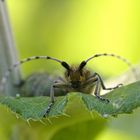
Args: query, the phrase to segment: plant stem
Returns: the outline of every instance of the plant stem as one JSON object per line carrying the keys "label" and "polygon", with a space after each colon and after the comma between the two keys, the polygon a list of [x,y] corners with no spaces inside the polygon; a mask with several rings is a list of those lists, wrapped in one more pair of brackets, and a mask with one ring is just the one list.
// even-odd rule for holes
{"label": "plant stem", "polygon": [[[5,74],[5,73],[8,69],[11,66],[17,62],[17,52],[16,54],[15,44],[13,40],[12,34],[8,17],[8,15],[5,1],[4,0],[0,0],[0,80]],[[12,85],[16,84],[20,84],[19,83],[21,79],[20,72],[19,68],[15,69],[13,69],[13,70],[8,79],[8,80],[4,86],[4,91],[5,95],[9,95],[14,96],[17,92],[16,88]]]}

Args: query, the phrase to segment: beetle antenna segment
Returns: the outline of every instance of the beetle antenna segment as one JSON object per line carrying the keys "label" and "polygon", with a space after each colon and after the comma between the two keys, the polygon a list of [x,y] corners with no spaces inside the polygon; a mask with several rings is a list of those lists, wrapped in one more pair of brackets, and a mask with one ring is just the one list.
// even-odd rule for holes
{"label": "beetle antenna segment", "polygon": [[70,71],[70,67],[66,62],[62,61],[61,64],[64,68],[65,67],[68,71]]}
{"label": "beetle antenna segment", "polygon": [[[104,53],[102,54],[96,54],[87,59],[88,60],[82,61],[86,63],[85,64],[92,59],[97,57],[104,56],[109,56],[114,57],[118,59],[123,61],[125,63],[130,67],[131,67],[132,72],[136,80],[137,78],[137,76],[135,68],[133,68],[131,63],[125,58],[121,56],[113,54]],[[81,64],[82,64],[82,63],[81,62]]]}
{"label": "beetle antenna segment", "polygon": [[69,69],[70,69],[68,64],[66,62],[58,60],[58,59],[47,56],[31,56],[33,57],[29,57],[22,60],[16,63],[10,67],[2,78],[2,80],[0,82],[0,91],[2,91],[4,87],[4,85],[6,82],[9,76],[13,69],[22,64],[33,60],[42,59],[48,59],[53,60],[60,63],[60,64],[68,70]]}
{"label": "beetle antenna segment", "polygon": [[81,71],[83,69],[87,62],[86,61],[82,61],[79,66],[78,70]]}

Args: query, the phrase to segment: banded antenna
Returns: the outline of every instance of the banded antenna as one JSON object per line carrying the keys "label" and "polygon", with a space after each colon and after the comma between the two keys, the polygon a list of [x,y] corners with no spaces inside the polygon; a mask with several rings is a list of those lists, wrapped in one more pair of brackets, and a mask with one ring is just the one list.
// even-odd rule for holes
{"label": "banded antenna", "polygon": [[87,63],[88,62],[94,58],[102,56],[109,56],[114,57],[122,61],[128,65],[130,68],[131,66],[131,70],[136,80],[137,80],[137,76],[135,68],[133,68],[132,64],[125,58],[121,56],[113,54],[104,53],[102,54],[96,54],[92,56],[86,60],[82,61],[80,65],[79,66],[79,70],[83,70],[82,69]]}
{"label": "banded antenna", "polygon": [[31,56],[33,57],[29,57],[22,60],[11,66],[7,71],[2,78],[2,80],[0,82],[0,91],[2,91],[7,80],[9,76],[13,69],[22,64],[33,60],[40,59],[48,59],[53,60],[59,63],[65,68],[68,70],[70,70],[70,69],[69,65],[65,62],[58,59],[47,56]]}

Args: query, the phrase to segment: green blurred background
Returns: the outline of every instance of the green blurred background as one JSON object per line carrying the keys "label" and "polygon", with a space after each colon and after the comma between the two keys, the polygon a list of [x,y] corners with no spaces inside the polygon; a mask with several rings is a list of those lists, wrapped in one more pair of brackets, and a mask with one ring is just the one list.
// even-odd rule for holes
{"label": "green blurred background", "polygon": [[[139,63],[140,43],[140,0],[29,0],[13,0],[11,1],[7,1],[10,18],[18,52],[20,59],[34,55],[46,55],[58,58],[66,61],[70,63],[78,63],[96,53],[113,53],[118,54],[127,58],[134,64]],[[117,118],[110,120],[106,128],[97,138],[97,140],[125,140],[123,139],[132,140],[139,140],[140,136],[140,111],[136,110],[133,115],[122,115]],[[114,58],[108,58],[104,57],[96,59],[89,63],[89,67],[100,74],[104,77],[110,77],[118,75],[127,69],[127,66]],[[28,63],[23,66],[24,76],[35,71],[46,71],[54,73],[63,73],[63,68],[54,62],[39,61],[35,61],[28,64]],[[4,140],[4,130],[0,127],[3,133],[1,136]],[[12,129],[13,125],[13,121],[10,126]],[[4,126],[7,122],[3,123]]]}
{"label": "green blurred background", "polygon": [[[78,63],[94,54],[107,52],[108,53],[113,53],[118,54],[127,58],[134,64],[139,62],[140,40],[139,38],[140,34],[140,10],[139,8],[140,4],[140,0],[72,0],[29,0],[31,1],[23,0],[13,0],[8,2],[8,8],[16,42],[17,48],[19,52],[20,58],[28,57],[34,55],[47,55],[55,57],[66,61],[70,63]],[[113,58],[104,58],[99,58],[89,63],[89,67],[105,76],[117,75],[127,69],[127,66],[121,62]],[[47,71],[51,71],[57,68],[55,62],[44,62],[40,61],[24,65],[24,72],[30,73],[30,72],[43,69],[47,69]],[[115,66],[115,70],[110,68]],[[60,71],[63,70],[60,66]]]}

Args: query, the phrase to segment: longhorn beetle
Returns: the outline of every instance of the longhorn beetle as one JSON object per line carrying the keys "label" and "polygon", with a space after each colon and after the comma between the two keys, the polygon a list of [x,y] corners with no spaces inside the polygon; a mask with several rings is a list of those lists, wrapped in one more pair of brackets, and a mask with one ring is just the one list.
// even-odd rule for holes
{"label": "longhorn beetle", "polygon": [[[131,63],[126,59],[118,55],[112,54],[102,53],[104,54],[96,54],[87,59],[83,61],[77,66],[74,67],[65,62],[55,58],[47,56],[35,56],[24,59],[18,62],[9,68],[8,70],[3,77],[1,81],[0,87],[0,91],[3,90],[5,84],[9,76],[9,75],[13,69],[21,64],[34,60],[41,59],[47,59],[55,61],[61,64],[66,70],[65,75],[64,73],[64,78],[59,78],[59,80],[55,80],[51,86],[50,89],[50,102],[46,110],[46,115],[48,114],[51,108],[54,103],[55,99],[54,98],[54,89],[57,88],[63,89],[67,92],[73,92],[71,91],[81,92],[89,94],[91,93],[94,88],[94,94],[99,100],[109,102],[109,100],[104,98],[101,96],[100,95],[100,88],[101,86],[103,90],[112,90],[117,88],[121,86],[123,84],[119,84],[113,87],[108,88],[105,86],[103,81],[99,74],[95,72],[91,72],[91,71],[85,68],[86,64],[91,60],[94,58],[102,56],[107,56],[116,57],[116,58],[121,60],[127,64],[129,66],[131,66]],[[132,71],[135,75],[135,72],[133,68],[132,67]]]}

